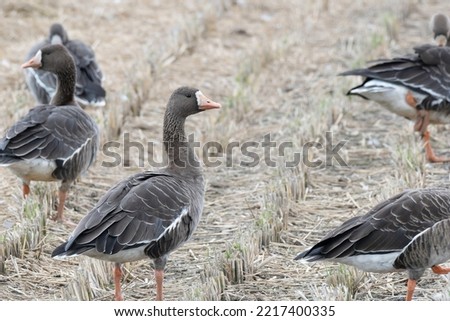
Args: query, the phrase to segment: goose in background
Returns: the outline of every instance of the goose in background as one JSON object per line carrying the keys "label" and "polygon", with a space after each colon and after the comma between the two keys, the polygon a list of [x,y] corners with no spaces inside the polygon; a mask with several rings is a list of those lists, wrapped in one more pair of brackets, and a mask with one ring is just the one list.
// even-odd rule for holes
{"label": "goose in background", "polygon": [[450,194],[447,189],[431,188],[429,189],[420,189],[408,190],[380,203],[370,210],[367,214],[349,219],[339,227],[331,231],[316,244],[309,249],[298,254],[295,258],[304,262],[329,261],[351,265],[368,272],[378,272],[382,273],[407,270],[408,274],[406,301],[412,299],[416,283],[424,273],[427,268],[431,268],[434,273],[445,274],[450,273],[450,267],[444,267],[440,265],[450,259]]}
{"label": "goose in background", "polygon": [[[100,107],[105,105],[105,99],[106,93],[101,84],[103,77],[102,73],[96,61],[95,54],[91,47],[79,40],[70,40],[66,31],[61,24],[57,23],[51,25],[48,38],[34,45],[26,56],[26,60],[31,59],[39,49],[51,44],[60,44],[65,46],[73,57],[75,61],[76,69],[76,81],[75,96],[78,103],[82,106],[91,105]],[[25,74],[26,82],[37,103],[42,104],[49,104],[57,89],[57,78],[54,74],[41,69],[26,69]]]}
{"label": "goose in background", "polygon": [[109,190],[80,222],[67,241],[59,246],[53,252],[51,256],[61,258],[80,254],[99,259],[114,262],[115,300],[122,300],[121,281],[121,263],[149,258],[154,261],[156,288],[156,300],[163,300],[163,286],[164,270],[169,254],[190,239],[198,224],[203,210],[205,184],[200,164],[191,145],[187,142],[184,129],[185,120],[189,116],[209,109],[220,108],[219,104],[207,98],[197,89],[186,87],[180,87],[171,94],[165,113],[163,127],[163,139],[165,150],[168,156],[168,166],[156,171],[147,171],[135,174],[119,182]]}
{"label": "goose in background", "polygon": [[402,117],[415,121],[414,130],[419,132],[422,137],[428,161],[433,162],[446,162],[450,159],[435,156],[430,144],[430,134],[428,130],[428,124],[445,124],[450,123],[450,47],[441,47],[427,44],[413,48],[416,53],[397,58],[378,60],[369,67],[347,71],[340,74],[342,76],[360,76],[364,78],[363,83],[349,90],[346,95],[354,95],[377,102],[388,110]]}
{"label": "goose in background", "polygon": [[0,139],[0,166],[9,168],[12,172],[22,180],[24,198],[31,192],[29,186],[31,181],[61,181],[59,192],[59,203],[55,220],[62,221],[65,201],[69,189],[74,180],[86,171],[94,163],[99,145],[99,133],[97,125],[92,119],[75,101],[74,97],[76,70],[74,59],[64,46],[58,44],[47,46],[37,51],[36,55],[27,62],[23,64],[22,68],[34,68],[53,73],[57,78],[57,90],[50,103],[36,106],[6,131],[6,135]]}

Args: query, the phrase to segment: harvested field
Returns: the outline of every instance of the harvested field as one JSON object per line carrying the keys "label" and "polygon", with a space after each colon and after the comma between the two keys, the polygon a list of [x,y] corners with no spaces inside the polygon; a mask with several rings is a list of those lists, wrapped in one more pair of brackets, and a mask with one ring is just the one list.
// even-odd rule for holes
{"label": "harvested field", "polygon": [[[0,126],[1,133],[35,104],[26,86],[21,66],[29,47],[46,36],[50,24],[58,21],[64,24],[71,38],[83,40],[93,46],[105,77],[104,86],[107,91],[107,107],[87,109],[102,129],[102,145],[110,141],[153,143],[154,150],[120,149],[121,164],[113,168],[104,165],[112,160],[101,151],[95,165],[70,190],[64,214],[77,223],[114,182],[149,167],[150,157],[161,160],[162,118],[169,94],[180,85],[195,86],[212,99],[223,104],[224,108],[192,117],[186,123],[188,133],[193,133],[202,146],[208,141],[219,142],[224,150],[197,150],[204,162],[221,161],[219,166],[204,166],[207,185],[205,209],[200,224],[191,241],[172,254],[166,267],[164,296],[168,300],[404,300],[407,273],[371,274],[335,264],[304,265],[293,261],[295,254],[318,241],[327,231],[353,216],[361,214],[382,200],[407,188],[438,186],[449,186],[449,164],[430,164],[425,161],[420,139],[411,122],[390,113],[374,103],[345,96],[346,91],[361,79],[337,77],[338,72],[363,65],[370,60],[409,53],[413,46],[433,41],[428,25],[430,17],[437,12],[448,13],[448,1],[414,0],[315,1],[190,0],[186,1],[102,0],[76,2],[49,0],[25,1],[2,0],[0,4],[0,109],[4,118]],[[32,182],[32,197],[23,201],[20,181],[6,169],[0,169],[0,300],[113,300],[112,264],[81,257],[61,261],[50,258],[51,250],[67,239],[73,227],[52,222],[49,217],[55,210],[57,184]],[[149,260],[126,264],[123,291],[126,300],[153,300],[155,296],[153,270]],[[450,300],[450,279],[427,271],[416,287],[415,300]],[[446,140],[448,126],[430,126],[435,150],[440,155],[450,155],[450,148]],[[327,164],[324,146],[346,141],[339,153],[347,166],[334,162]],[[311,142],[322,144],[309,150],[310,165],[305,160],[293,167],[285,166]],[[262,145],[267,134],[277,144],[268,155]],[[244,142],[253,142],[247,150],[260,158],[258,164],[251,164]],[[282,142],[292,143],[282,156],[277,150]],[[237,143],[232,154],[225,154],[227,147]],[[268,156],[275,162],[271,167]]]}

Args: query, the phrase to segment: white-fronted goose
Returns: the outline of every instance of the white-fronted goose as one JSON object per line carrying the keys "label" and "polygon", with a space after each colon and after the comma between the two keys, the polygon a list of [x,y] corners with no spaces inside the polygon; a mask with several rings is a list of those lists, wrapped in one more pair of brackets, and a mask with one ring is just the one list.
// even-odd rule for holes
{"label": "white-fronted goose", "polygon": [[431,45],[423,45],[414,48],[415,54],[393,59],[380,60],[370,67],[347,71],[340,74],[344,76],[357,75],[365,77],[363,83],[349,90],[347,95],[356,95],[366,99],[375,101],[390,111],[399,115],[415,121],[414,129],[420,132],[424,141],[427,159],[431,162],[442,162],[450,160],[436,157],[430,145],[430,135],[428,129],[428,123],[441,124],[450,123],[450,47],[442,47]]}
{"label": "white-fronted goose", "polygon": [[447,15],[439,13],[434,15],[431,19],[430,23],[431,29],[433,33],[434,39],[436,42],[438,46],[450,46],[449,37],[450,39],[450,21]]}
{"label": "white-fronted goose", "polygon": [[23,181],[23,196],[28,195],[30,191],[29,187],[30,181],[62,181],[59,191],[59,204],[55,218],[58,222],[63,220],[64,205],[68,189],[72,183],[80,174],[84,173],[95,160],[99,144],[99,137],[97,125],[86,112],[79,107],[74,100],[75,76],[75,64],[72,57],[63,45],[50,45],[39,50],[34,57],[24,64],[22,68],[37,68],[56,74],[58,81],[57,92],[53,97],[50,105],[39,105],[33,108],[22,118],[7,130],[6,134],[0,141],[0,166],[6,166]]}
{"label": "white-fronted goose", "polygon": [[[103,76],[101,71],[96,61],[95,54],[92,48],[86,44],[78,40],[70,40],[66,31],[61,24],[56,23],[51,26],[48,38],[34,45],[26,56],[26,60],[31,59],[39,49],[51,44],[61,44],[65,46],[73,57],[75,61],[76,69],[76,84],[75,95],[77,102],[83,106],[85,105],[104,106],[106,93],[101,84]],[[48,104],[55,93],[57,85],[55,74],[42,70],[26,69],[25,73],[27,85],[38,103],[43,104]]]}
{"label": "white-fronted goose", "polygon": [[411,301],[417,280],[421,277],[427,268],[432,268],[433,272],[440,274],[446,274],[450,272],[450,268],[442,267],[438,265],[450,259],[450,192],[445,189],[417,189],[405,191],[377,205],[366,214],[362,216],[353,217],[334,230],[330,232],[319,242],[311,248],[297,255],[294,259],[309,262],[324,260],[332,261],[354,266],[364,271],[380,273],[407,270],[409,274],[406,299]]}
{"label": "white-fronted goose", "polygon": [[133,175],[118,183],[109,190],[80,222],[67,242],[56,248],[52,253],[52,257],[63,257],[81,254],[103,260],[115,262],[115,300],[122,300],[121,287],[121,263],[149,258],[154,261],[156,285],[156,300],[163,300],[162,289],[164,270],[169,253],[176,249],[188,240],[196,228],[202,213],[204,198],[204,184],[202,170],[193,149],[186,140],[184,126],[186,117],[208,109],[219,108],[219,104],[208,99],[197,89],[182,87],[173,92],[169,100],[164,118],[163,139],[169,162],[168,166],[156,171],[148,171]]}

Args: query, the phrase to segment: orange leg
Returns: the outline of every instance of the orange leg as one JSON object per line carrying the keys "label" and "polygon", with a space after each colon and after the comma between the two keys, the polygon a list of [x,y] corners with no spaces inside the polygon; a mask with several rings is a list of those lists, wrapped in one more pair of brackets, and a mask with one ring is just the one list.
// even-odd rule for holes
{"label": "orange leg", "polygon": [[432,265],[432,271],[437,274],[446,274],[450,273],[450,267],[443,267],[438,265],[434,265],[433,267]]}
{"label": "orange leg", "polygon": [[412,93],[408,92],[405,98],[408,105],[415,109],[417,114],[416,117],[416,121],[414,125],[414,130],[421,133],[424,144],[426,155],[427,160],[432,163],[450,162],[450,159],[442,158],[435,155],[431,147],[430,142],[430,134],[427,128],[430,122],[429,115],[429,111],[422,109],[417,109],[417,102]]}
{"label": "orange leg", "polygon": [[411,301],[413,296],[414,291],[416,286],[416,280],[410,279],[408,279],[407,286],[407,290],[406,301]]}
{"label": "orange leg", "polygon": [[114,297],[116,301],[123,301],[123,298],[121,290],[121,283],[122,273],[121,264],[119,263],[115,263],[114,274],[115,293],[115,297]]}
{"label": "orange leg", "polygon": [[57,212],[56,216],[53,216],[52,219],[58,222],[63,222],[64,219],[63,216],[65,201],[67,196],[67,192],[61,191],[60,189],[59,194],[59,201],[58,205]]}
{"label": "orange leg", "polygon": [[164,274],[164,270],[156,269],[155,270],[156,288],[156,300],[158,301],[162,301],[163,299],[163,284]]}
{"label": "orange leg", "polygon": [[30,189],[29,185],[28,185],[24,183],[23,184],[22,188],[23,192],[23,197],[26,198],[27,198],[27,197],[30,193]]}
{"label": "orange leg", "polygon": [[427,128],[429,124],[429,111],[423,110],[417,110],[417,117],[416,122],[414,126],[414,130],[420,132],[422,136],[424,142],[424,146],[427,160],[431,163],[437,163],[450,162],[450,159],[436,156],[433,151],[430,142],[430,134]]}
{"label": "orange leg", "polygon": [[428,130],[423,133],[422,138],[424,142],[425,151],[426,153],[426,157],[429,162],[434,163],[450,162],[450,159],[436,156],[433,151],[430,144],[430,134]]}

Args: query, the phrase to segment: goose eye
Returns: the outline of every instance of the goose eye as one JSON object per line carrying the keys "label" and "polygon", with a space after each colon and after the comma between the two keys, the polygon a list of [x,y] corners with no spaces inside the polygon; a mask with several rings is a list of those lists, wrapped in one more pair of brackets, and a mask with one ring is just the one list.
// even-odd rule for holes
{"label": "goose eye", "polygon": [[191,98],[193,96],[191,94],[187,94],[186,96],[187,98]]}

